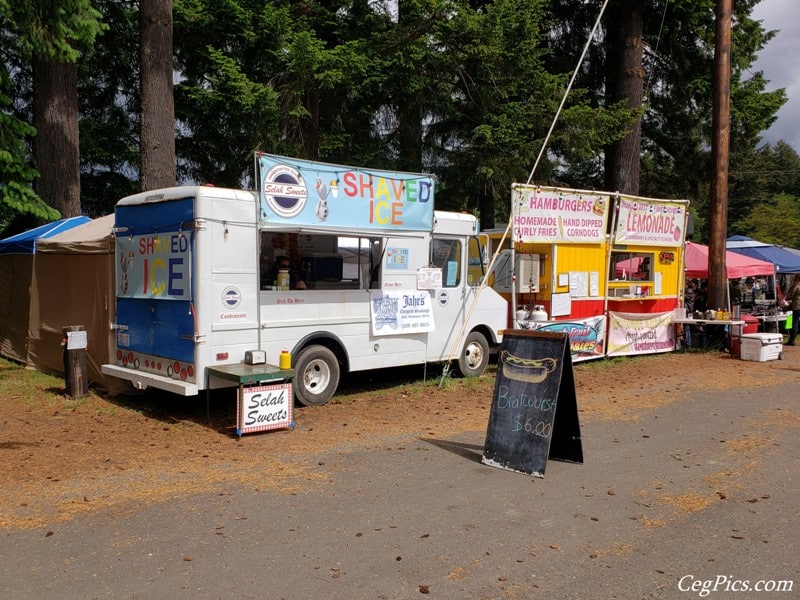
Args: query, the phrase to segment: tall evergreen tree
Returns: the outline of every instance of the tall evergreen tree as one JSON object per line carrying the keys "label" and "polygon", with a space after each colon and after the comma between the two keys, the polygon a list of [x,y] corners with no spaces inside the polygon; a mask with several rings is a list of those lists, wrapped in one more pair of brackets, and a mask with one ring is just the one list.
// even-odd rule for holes
{"label": "tall evergreen tree", "polygon": [[112,24],[83,55],[78,63],[79,77],[81,180],[82,205],[85,212],[93,217],[111,213],[118,198],[140,191],[140,147],[139,140],[141,111],[139,97],[139,25],[137,0],[95,0],[95,4],[105,22]]}
{"label": "tall evergreen tree", "polygon": [[[643,146],[645,157],[641,184],[644,195],[659,197],[679,197],[692,199],[694,212],[704,216],[707,208],[707,188],[710,175],[711,104],[713,99],[714,0],[655,3],[659,17],[665,9],[667,17],[658,28],[651,22],[646,62],[650,84],[647,93],[647,107],[643,124]],[[730,154],[731,171],[743,166],[761,142],[760,133],[770,126],[785,98],[785,90],[767,91],[763,73],[750,71],[757,54],[774,34],[766,31],[749,16],[757,0],[741,0],[736,3],[732,36]],[[745,212],[731,202],[728,211],[728,224],[732,223]],[[658,37],[652,37],[656,31],[660,32]]]}
{"label": "tall evergreen tree", "polygon": [[173,33],[172,0],[139,0],[140,44],[140,83],[142,112],[140,141],[141,163],[141,184],[142,190],[174,186],[176,182],[175,137],[175,119],[173,93]]}
{"label": "tall evergreen tree", "polygon": [[622,135],[623,125],[631,120],[631,113],[621,106],[610,107],[590,106],[585,90],[576,87],[568,98],[541,162],[531,174],[575,66],[561,73],[546,71],[547,45],[551,29],[545,1],[496,0],[474,10],[468,3],[458,4],[459,10],[445,11],[450,17],[431,20],[430,35],[438,44],[430,51],[431,73],[443,73],[443,82],[435,87],[439,103],[433,109],[427,147],[433,158],[433,163],[444,184],[440,196],[447,207],[479,211],[482,227],[491,227],[507,218],[511,200],[511,185],[515,182],[527,182],[532,174],[534,183],[559,183],[564,174],[562,167],[576,160],[585,160],[599,148]]}
{"label": "tall evergreen tree", "polygon": [[[606,39],[606,95],[608,105],[622,102],[631,110],[642,111],[645,74],[643,66],[644,28],[644,0],[621,0],[610,5],[605,21],[607,30]],[[624,136],[605,147],[605,189],[638,196],[639,188],[641,144],[641,118],[636,118],[630,125]]]}
{"label": "tall evergreen tree", "polygon": [[[35,184],[39,197],[66,216],[80,212],[77,124],[77,81],[74,64],[80,54],[76,47],[92,43],[101,29],[99,14],[91,6],[89,0],[19,0],[13,3],[2,0],[0,14],[4,40],[12,44],[7,51],[14,57],[4,60],[2,68],[7,69],[10,62],[33,64],[33,85],[32,120],[39,134],[34,144],[33,164],[40,170],[40,177]],[[34,214],[41,211],[23,209],[19,213]]]}
{"label": "tall evergreen tree", "polygon": [[75,63],[47,58],[45,54],[37,53],[33,61],[33,101],[32,105],[33,125],[37,132],[33,142],[34,165],[40,175],[34,184],[35,191],[47,204],[54,207],[64,218],[81,214],[78,119],[77,68]]}
{"label": "tall evergreen tree", "polygon": [[[635,120],[624,126],[628,136],[604,151],[605,176],[593,180],[607,189],[636,190],[644,196],[689,198],[692,202],[692,210],[699,213],[698,223],[702,224],[706,206],[710,164],[711,104],[713,98],[714,0],[625,0],[620,3],[610,3],[599,38],[607,42],[592,44],[577,83],[588,90],[592,105],[612,105],[624,96],[629,107],[635,109],[641,97],[641,142],[639,175],[618,160],[618,153],[635,135]],[[751,70],[757,54],[775,33],[766,31],[749,16],[758,0],[740,0],[735,4],[736,16],[733,32],[733,58],[731,88],[731,166],[744,164],[760,143],[759,133],[768,128],[785,99],[784,90],[767,92],[763,74]],[[554,0],[549,5],[557,23],[549,43],[553,49],[548,69],[563,68],[575,60],[604,0]],[[578,161],[572,163],[573,181],[590,180],[593,173]],[[624,31],[639,31],[629,23],[638,10],[642,10],[642,44]],[[632,54],[627,60],[619,57],[618,48],[641,51],[641,72]],[[639,76],[644,84],[641,96],[635,86],[627,92],[613,82],[627,79],[638,86]],[[730,213],[735,217],[745,213],[732,204]],[[636,155],[631,144],[626,151],[628,162]]]}
{"label": "tall evergreen tree", "polygon": [[38,174],[29,166],[28,155],[25,140],[35,134],[34,128],[17,117],[11,112],[12,100],[7,92],[12,86],[6,70],[0,66],[0,231],[6,230],[15,218],[49,220],[57,219],[59,214],[55,209],[45,204],[33,191],[33,183]]}

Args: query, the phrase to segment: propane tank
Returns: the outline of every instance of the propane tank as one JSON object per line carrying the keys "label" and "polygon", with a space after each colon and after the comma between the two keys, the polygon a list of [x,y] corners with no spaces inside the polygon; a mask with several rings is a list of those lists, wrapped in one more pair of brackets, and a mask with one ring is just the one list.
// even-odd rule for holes
{"label": "propane tank", "polygon": [[530,313],[530,320],[535,321],[548,321],[548,315],[543,305],[535,305]]}
{"label": "propane tank", "polygon": [[516,311],[516,317],[517,321],[525,321],[528,319],[529,313],[527,309],[523,306]]}

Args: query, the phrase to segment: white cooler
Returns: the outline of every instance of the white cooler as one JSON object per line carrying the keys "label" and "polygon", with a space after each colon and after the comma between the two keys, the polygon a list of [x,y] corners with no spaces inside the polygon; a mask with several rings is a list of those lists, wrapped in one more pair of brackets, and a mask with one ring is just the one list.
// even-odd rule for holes
{"label": "white cooler", "polygon": [[782,354],[782,346],[783,338],[781,333],[754,333],[752,334],[743,334],[741,337],[741,359],[745,360],[761,362],[780,359]]}

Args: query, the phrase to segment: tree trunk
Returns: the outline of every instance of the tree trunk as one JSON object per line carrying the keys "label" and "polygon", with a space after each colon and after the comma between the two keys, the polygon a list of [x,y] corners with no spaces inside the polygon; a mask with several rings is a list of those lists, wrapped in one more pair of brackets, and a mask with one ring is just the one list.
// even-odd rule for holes
{"label": "tree trunk", "polygon": [[43,201],[60,212],[63,218],[81,215],[80,188],[80,167],[78,121],[77,64],[57,62],[33,58],[33,124],[37,131],[33,141],[34,162],[40,176],[34,183],[34,190]]}
{"label": "tree trunk", "polygon": [[140,140],[141,176],[141,187],[143,191],[164,187],[174,186],[176,182],[175,125],[173,89],[173,37],[172,0],[140,0],[140,86],[142,110]]}
{"label": "tree trunk", "polygon": [[[643,11],[642,0],[622,0],[608,15],[607,40],[606,44],[607,98],[609,105],[626,99],[628,108],[640,108],[642,104],[644,84],[643,53]],[[625,137],[605,149],[605,183],[607,191],[615,191],[638,196],[639,190],[641,139],[641,121],[639,118]]]}
{"label": "tree trunk", "polygon": [[489,190],[484,185],[479,194],[478,202],[480,225],[480,229],[483,231],[495,228],[496,224],[495,217],[495,205],[494,200]]}
{"label": "tree trunk", "polygon": [[303,157],[312,160],[316,160],[320,159],[320,112],[321,102],[320,95],[315,91],[309,91],[305,96],[304,105],[309,114],[308,118],[303,118],[300,122],[300,133],[301,145],[304,153]]}
{"label": "tree trunk", "polygon": [[406,96],[397,103],[398,141],[398,169],[411,172],[421,171],[422,166],[422,126],[420,114],[422,109],[418,100],[410,96]]}

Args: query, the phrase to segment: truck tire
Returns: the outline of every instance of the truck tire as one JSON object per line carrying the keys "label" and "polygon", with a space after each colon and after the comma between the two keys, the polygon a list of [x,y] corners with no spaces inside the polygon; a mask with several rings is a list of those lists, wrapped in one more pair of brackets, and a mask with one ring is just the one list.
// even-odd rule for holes
{"label": "truck tire", "polygon": [[340,366],[335,354],[329,349],[320,345],[312,345],[303,349],[296,358],[294,386],[295,396],[300,404],[304,406],[321,406],[327,403],[334,394],[338,386],[340,375]]}
{"label": "truck tire", "polygon": [[476,377],[481,375],[485,370],[489,360],[489,345],[484,334],[473,330],[467,337],[458,360],[458,370],[461,375],[465,377]]}

